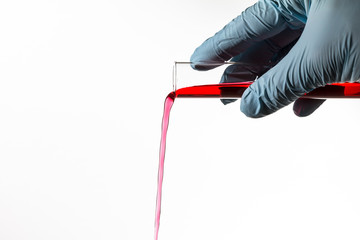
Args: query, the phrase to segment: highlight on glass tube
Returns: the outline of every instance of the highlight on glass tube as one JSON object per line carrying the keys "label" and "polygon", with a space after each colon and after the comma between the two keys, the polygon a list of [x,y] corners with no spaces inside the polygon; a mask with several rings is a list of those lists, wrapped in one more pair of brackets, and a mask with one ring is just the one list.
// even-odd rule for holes
{"label": "highlight on glass tube", "polygon": [[[241,98],[243,92],[259,77],[246,70],[246,66],[243,64],[235,62],[213,63],[203,63],[202,65],[206,68],[212,68],[208,71],[197,71],[192,69],[191,62],[175,62],[173,69],[173,89],[176,98],[215,98],[230,99]],[[334,83],[316,89],[309,93],[305,94],[302,98],[328,99],[329,98],[360,98],[360,83]],[[238,68],[239,64],[241,64],[242,68]],[[243,71],[238,69],[245,69]]]}

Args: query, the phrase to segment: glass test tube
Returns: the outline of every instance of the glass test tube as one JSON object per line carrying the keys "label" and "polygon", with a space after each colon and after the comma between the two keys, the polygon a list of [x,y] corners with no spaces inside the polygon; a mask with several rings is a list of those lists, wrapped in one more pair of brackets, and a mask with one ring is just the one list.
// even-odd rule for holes
{"label": "glass test tube", "polygon": [[[222,66],[208,71],[196,71],[191,68],[191,62],[175,62],[173,70],[173,88],[176,98],[240,98],[247,87],[249,87],[258,76],[241,74],[238,75],[244,77],[237,82],[229,83],[219,83],[220,80],[226,68],[235,64],[239,64],[240,63],[229,62],[221,63]],[[316,98],[320,99],[337,98],[360,98],[360,83],[334,83],[316,89],[309,93],[305,94],[302,98]],[[207,63],[206,65],[212,67],[219,66],[219,63]]]}

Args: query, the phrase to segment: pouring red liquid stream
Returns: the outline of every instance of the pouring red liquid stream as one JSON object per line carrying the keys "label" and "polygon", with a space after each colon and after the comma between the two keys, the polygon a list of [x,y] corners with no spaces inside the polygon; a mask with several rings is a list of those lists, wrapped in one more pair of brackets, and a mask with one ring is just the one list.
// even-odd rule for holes
{"label": "pouring red liquid stream", "polygon": [[[160,222],[162,187],[164,167],[166,140],[166,136],[169,123],[170,111],[173,104],[176,98],[241,98],[243,93],[253,82],[243,82],[241,83],[228,83],[222,84],[204,85],[182,88],[170,93],[165,100],[164,109],[164,113],[162,121],[162,129],[160,149],[160,154],[158,174],[158,185],[156,206],[155,229],[155,240],[158,240],[159,226]],[[303,96],[303,98],[316,98],[320,99],[335,98],[360,98],[360,83],[337,83],[315,89],[315,90]]]}

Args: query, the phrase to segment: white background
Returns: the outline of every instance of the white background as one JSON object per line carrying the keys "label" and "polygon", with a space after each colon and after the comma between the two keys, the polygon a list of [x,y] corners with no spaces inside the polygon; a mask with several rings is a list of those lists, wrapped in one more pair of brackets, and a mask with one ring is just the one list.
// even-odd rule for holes
{"label": "white background", "polygon": [[[41,1],[0,1],[0,239],[122,239],[153,239],[153,233],[161,120],[165,96],[172,90],[171,69],[174,60],[187,61],[195,48],[255,1],[216,0],[94,1]],[[218,100],[191,100],[179,99],[174,105],[169,129],[160,239],[359,239],[360,207],[358,141],[359,101],[330,100],[309,118],[298,118],[293,115],[290,106],[267,118],[255,120],[247,118],[240,113],[238,103],[223,107]]]}

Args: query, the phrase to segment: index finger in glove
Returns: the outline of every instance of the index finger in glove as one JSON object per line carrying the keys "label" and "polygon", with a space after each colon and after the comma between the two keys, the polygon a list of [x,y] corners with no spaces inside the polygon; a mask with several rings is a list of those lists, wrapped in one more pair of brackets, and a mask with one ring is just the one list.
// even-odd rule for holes
{"label": "index finger in glove", "polygon": [[196,49],[191,57],[192,67],[197,70],[208,70],[216,67],[216,64],[205,64],[208,63],[221,63],[243,52],[255,44],[259,42],[272,37],[275,36],[289,27],[288,23],[283,16],[275,1],[262,0],[247,9],[239,16],[232,21],[212,37],[208,39],[200,46]]}

